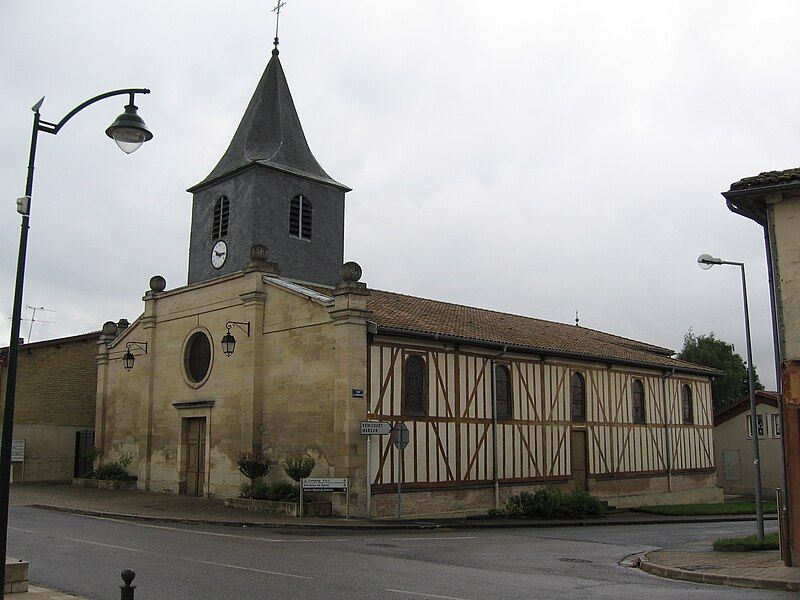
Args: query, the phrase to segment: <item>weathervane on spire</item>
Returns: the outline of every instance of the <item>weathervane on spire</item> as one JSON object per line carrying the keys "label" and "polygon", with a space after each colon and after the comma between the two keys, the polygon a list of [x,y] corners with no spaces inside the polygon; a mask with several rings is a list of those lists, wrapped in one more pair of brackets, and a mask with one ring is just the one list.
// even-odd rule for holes
{"label": "weathervane on spire", "polygon": [[576,309],[575,316],[575,325],[578,326],[579,326],[579,315],[577,310]]}
{"label": "weathervane on spire", "polygon": [[276,13],[276,30],[275,34],[274,43],[275,49],[277,49],[279,42],[278,32],[279,26],[279,21],[281,9],[287,3],[282,0],[277,0],[276,5],[271,11]]}

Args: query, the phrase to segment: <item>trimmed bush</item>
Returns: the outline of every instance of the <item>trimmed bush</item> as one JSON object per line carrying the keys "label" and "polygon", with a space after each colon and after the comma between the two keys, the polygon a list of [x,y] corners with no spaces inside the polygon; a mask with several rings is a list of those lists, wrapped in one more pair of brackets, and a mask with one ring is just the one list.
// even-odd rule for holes
{"label": "trimmed bush", "polygon": [[567,492],[557,488],[547,486],[532,493],[526,492],[508,498],[502,508],[489,510],[491,516],[521,518],[538,518],[542,519],[557,518],[578,518],[604,515],[607,509],[605,504],[587,492],[578,490]]}
{"label": "trimmed bush", "polygon": [[259,481],[252,485],[245,483],[240,486],[239,497],[262,500],[288,502],[299,502],[300,492],[299,487],[289,482],[283,482],[267,483]]}
{"label": "trimmed bush", "polygon": [[256,480],[266,475],[269,471],[271,467],[271,460],[259,451],[245,453],[241,453],[237,455],[237,465],[240,472],[251,481],[250,485],[250,489],[254,490],[256,486]]}
{"label": "trimmed bush", "polygon": [[302,455],[297,455],[288,457],[283,460],[283,467],[288,476],[296,482],[300,482],[301,479],[309,477],[315,465],[315,459],[311,456],[307,454]]}

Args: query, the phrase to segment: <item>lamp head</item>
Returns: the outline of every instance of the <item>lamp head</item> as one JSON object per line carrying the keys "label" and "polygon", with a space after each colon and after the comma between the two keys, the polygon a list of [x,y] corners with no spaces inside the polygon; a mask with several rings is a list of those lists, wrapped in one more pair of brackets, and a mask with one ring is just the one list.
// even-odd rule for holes
{"label": "lamp head", "polygon": [[234,352],[236,343],[236,339],[231,333],[229,328],[227,332],[221,340],[221,344],[223,349],[223,354],[226,356],[231,356]]}
{"label": "lamp head", "polygon": [[722,264],[722,258],[714,257],[709,254],[701,254],[697,259],[698,266],[703,270],[707,270],[716,265]]}
{"label": "lamp head", "polygon": [[150,140],[153,136],[142,119],[137,113],[137,106],[130,104],[125,107],[124,112],[107,128],[106,134],[114,140],[120,148],[127,154],[134,152],[145,142]]}
{"label": "lamp head", "polygon": [[129,371],[133,368],[135,361],[135,357],[129,348],[123,356],[122,361],[123,366],[125,370]]}

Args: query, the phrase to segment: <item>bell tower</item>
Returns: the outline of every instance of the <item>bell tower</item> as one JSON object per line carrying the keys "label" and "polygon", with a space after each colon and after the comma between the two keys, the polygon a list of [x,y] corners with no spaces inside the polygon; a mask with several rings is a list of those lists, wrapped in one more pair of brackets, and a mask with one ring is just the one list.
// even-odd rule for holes
{"label": "bell tower", "polygon": [[247,264],[252,244],[266,244],[271,259],[279,265],[281,276],[306,282],[333,285],[338,282],[344,251],[344,199],[350,188],[334,180],[324,171],[310,151],[280,62],[276,39],[276,46],[229,146],[218,163],[205,179],[187,190],[193,195],[189,256],[188,283],[193,284],[239,271]]}

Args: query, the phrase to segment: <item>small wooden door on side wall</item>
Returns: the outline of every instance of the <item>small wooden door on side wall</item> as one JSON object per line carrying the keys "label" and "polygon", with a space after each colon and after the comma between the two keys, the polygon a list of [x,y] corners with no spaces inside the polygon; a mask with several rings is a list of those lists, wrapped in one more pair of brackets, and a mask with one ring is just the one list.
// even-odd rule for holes
{"label": "small wooden door on side wall", "polygon": [[571,470],[576,489],[585,491],[588,490],[587,449],[587,434],[585,430],[573,430],[571,432]]}
{"label": "small wooden door on side wall", "polygon": [[181,479],[184,483],[183,494],[194,496],[204,496],[205,470],[206,422],[205,417],[196,417],[192,418],[183,418],[182,431],[184,458],[182,466],[183,473]]}

